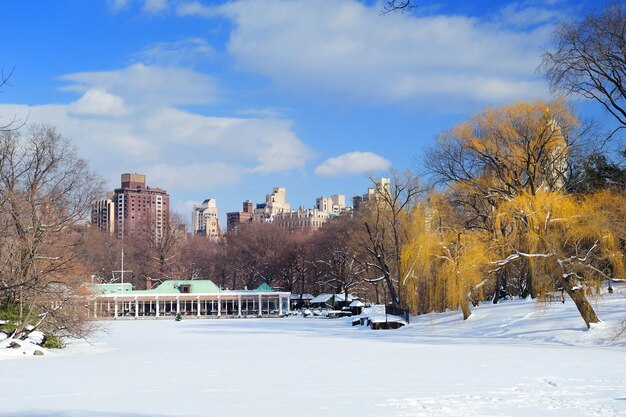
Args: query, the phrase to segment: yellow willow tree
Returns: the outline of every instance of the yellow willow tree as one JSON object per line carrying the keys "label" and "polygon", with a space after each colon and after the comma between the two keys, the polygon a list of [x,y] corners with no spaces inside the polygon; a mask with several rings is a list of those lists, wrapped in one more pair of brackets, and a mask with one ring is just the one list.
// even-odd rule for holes
{"label": "yellow willow tree", "polygon": [[455,213],[446,199],[439,195],[433,194],[427,203],[422,204],[414,210],[412,227],[409,239],[402,252],[403,270],[407,271],[403,277],[402,288],[405,303],[413,313],[422,313],[460,308],[466,320],[471,314],[470,302],[475,304],[483,298],[483,290],[489,265],[487,241],[489,236],[485,231],[465,229],[454,222]]}
{"label": "yellow willow tree", "polygon": [[508,231],[498,241],[499,253],[509,254],[505,257],[491,262],[498,268],[502,268],[513,262],[525,260],[535,279],[535,284],[544,293],[560,287],[571,297],[587,326],[600,321],[585,295],[585,291],[597,290],[601,280],[624,275],[624,261],[619,249],[619,242],[612,230],[611,222],[597,208],[597,195],[592,195],[580,200],[575,197],[557,192],[540,192],[533,194],[521,194],[499,205],[494,214],[496,228]]}
{"label": "yellow willow tree", "polygon": [[[494,223],[492,214],[500,204],[523,194],[534,195],[539,192],[563,190],[566,185],[572,156],[577,150],[579,139],[586,134],[564,101],[546,102],[539,101],[531,103],[519,103],[485,111],[441,134],[436,145],[427,154],[425,164],[436,183],[448,185],[451,189],[451,200],[456,209],[462,214],[465,228],[486,230],[496,240],[507,239],[507,229],[500,229]],[[516,277],[511,275],[523,274],[524,284],[521,292],[510,294],[535,297],[536,293],[531,268],[525,267],[515,269],[509,268],[496,275],[496,291],[508,286],[507,282]]]}

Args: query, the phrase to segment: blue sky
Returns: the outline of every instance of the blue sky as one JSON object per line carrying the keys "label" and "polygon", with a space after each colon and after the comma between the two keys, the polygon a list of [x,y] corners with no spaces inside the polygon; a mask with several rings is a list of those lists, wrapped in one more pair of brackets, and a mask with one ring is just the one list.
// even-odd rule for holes
{"label": "blue sky", "polygon": [[580,1],[421,1],[412,13],[380,15],[381,3],[374,1],[336,0],[197,1],[183,0],[70,0],[50,2],[21,0],[3,3],[0,33],[1,66],[6,72],[16,67],[9,86],[0,93],[0,115],[49,123],[74,142],[81,153],[107,181],[110,189],[118,186],[121,172],[146,173],[149,185],[168,189],[174,209],[189,217],[192,204],[216,197],[222,219],[227,211],[237,211],[246,198],[260,203],[272,187],[285,186],[291,206],[312,207],[317,196],[341,193],[349,197],[363,193],[369,185],[368,174],[381,175],[391,169],[421,169],[420,157],[439,132],[485,108],[515,101],[550,98],[546,84],[536,70],[542,52],[548,48],[548,36],[558,20],[580,15],[595,3]]}

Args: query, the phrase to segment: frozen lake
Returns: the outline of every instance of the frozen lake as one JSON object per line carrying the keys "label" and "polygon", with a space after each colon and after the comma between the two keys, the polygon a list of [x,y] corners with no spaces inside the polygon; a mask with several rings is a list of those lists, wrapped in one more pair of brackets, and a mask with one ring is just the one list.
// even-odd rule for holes
{"label": "frozen lake", "polygon": [[[609,331],[604,324],[597,329],[584,330],[584,323],[572,313],[573,305],[554,305],[546,309],[529,302],[512,302],[507,305],[482,307],[465,323],[457,312],[423,318],[399,331],[374,331],[350,325],[350,319],[303,319],[181,320],[108,321],[108,333],[95,336],[91,345],[80,343],[42,357],[22,357],[0,361],[0,417],[22,417],[31,416],[54,417],[100,416],[123,417],[185,416],[503,416],[626,416],[626,348],[621,344],[607,346],[602,339]],[[604,310],[605,316],[623,317],[623,307]]]}

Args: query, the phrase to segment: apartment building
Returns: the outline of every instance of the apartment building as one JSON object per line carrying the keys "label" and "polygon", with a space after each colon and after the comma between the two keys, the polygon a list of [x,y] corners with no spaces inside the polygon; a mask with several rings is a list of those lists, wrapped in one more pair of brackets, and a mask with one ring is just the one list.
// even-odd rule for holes
{"label": "apartment building", "polygon": [[219,225],[217,204],[215,199],[210,199],[210,198],[203,201],[203,203],[199,206],[194,208],[192,212],[192,233],[196,235],[205,236],[214,240],[218,239],[221,233]]}
{"label": "apartment building", "polygon": [[247,200],[243,202],[243,211],[237,212],[227,212],[227,232],[236,232],[239,224],[248,223],[252,221],[254,212],[253,208],[253,204],[251,200]]}
{"label": "apartment building", "polygon": [[169,218],[169,196],[165,190],[158,188],[151,188],[146,185],[146,175],[126,173],[121,175],[121,187],[114,190],[115,216],[115,234],[119,237],[132,235],[140,232],[145,233],[150,233],[156,241],[163,239],[167,230]]}
{"label": "apartment building", "polygon": [[91,224],[103,232],[113,236],[115,230],[115,204],[113,200],[114,196],[114,192],[110,192],[105,199],[95,200],[91,205]]}

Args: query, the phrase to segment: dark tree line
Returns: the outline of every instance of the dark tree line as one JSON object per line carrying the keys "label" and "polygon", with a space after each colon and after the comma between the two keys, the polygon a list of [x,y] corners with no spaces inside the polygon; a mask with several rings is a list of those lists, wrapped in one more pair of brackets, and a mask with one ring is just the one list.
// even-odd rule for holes
{"label": "dark tree line", "polygon": [[[236,233],[228,233],[217,241],[201,236],[188,236],[172,224],[165,239],[169,242],[165,247],[153,244],[154,238],[148,234],[128,237],[124,239],[125,269],[129,271],[124,281],[133,283],[136,288],[145,288],[148,281],[155,285],[167,279],[210,279],[223,289],[253,289],[265,282],[276,289],[297,293],[351,293],[378,302],[389,301],[388,292],[376,278],[380,273],[365,249],[368,240],[363,217],[346,215],[334,219],[318,230],[285,230],[271,223],[253,223],[241,225]],[[90,266],[90,274],[97,276],[97,281],[119,281],[119,275],[110,272],[120,269],[122,241],[114,237],[92,229],[86,235],[89,242],[83,249],[84,263]]]}

